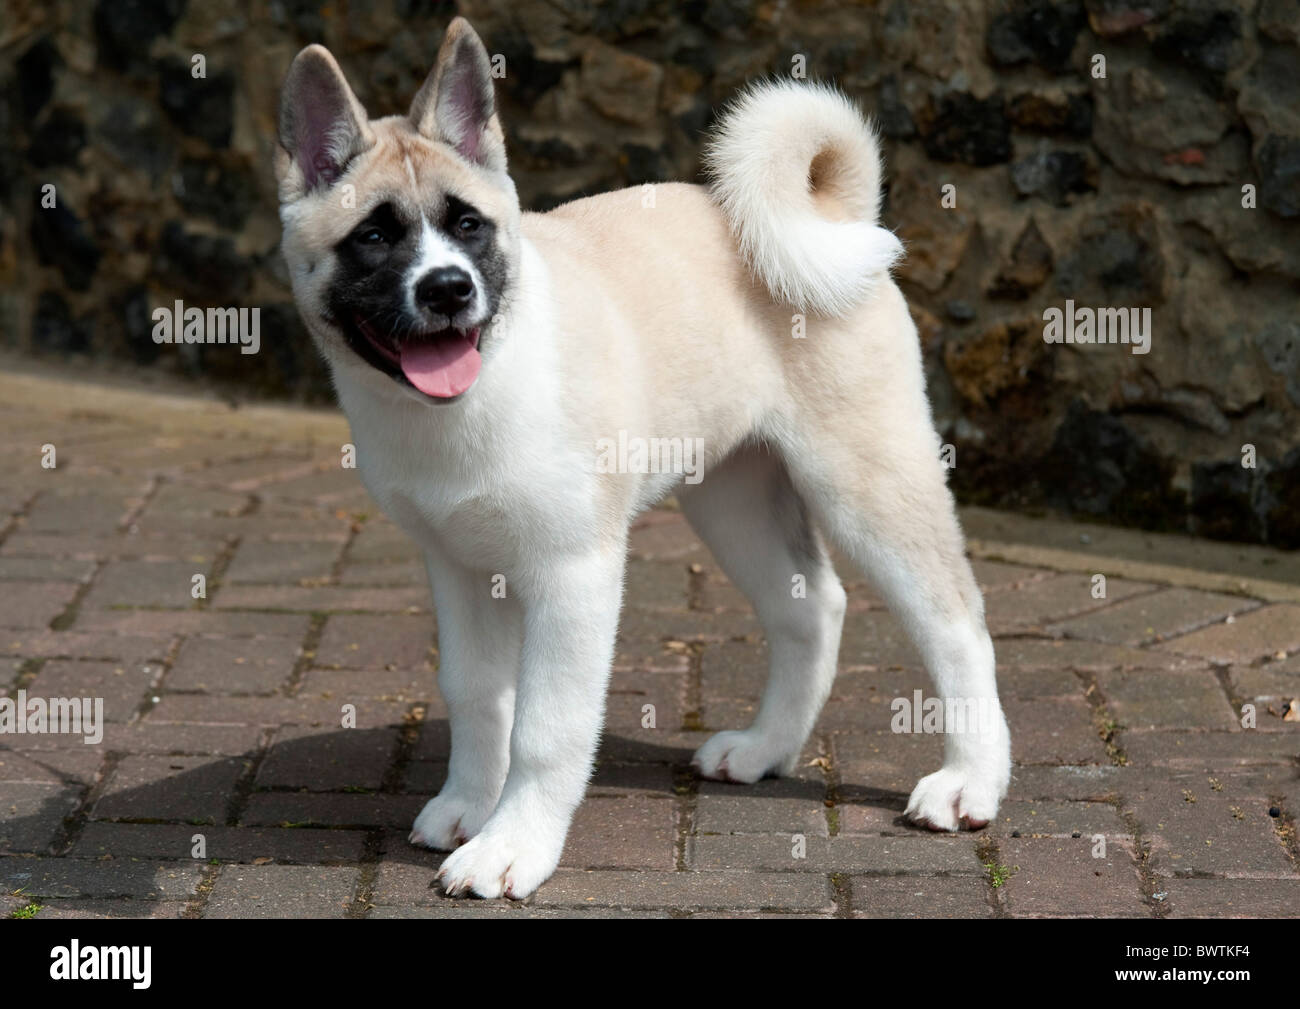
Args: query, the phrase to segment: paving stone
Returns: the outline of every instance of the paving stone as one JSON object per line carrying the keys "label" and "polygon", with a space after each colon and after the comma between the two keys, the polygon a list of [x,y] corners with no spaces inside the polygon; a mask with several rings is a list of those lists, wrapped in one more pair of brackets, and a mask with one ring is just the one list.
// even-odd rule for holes
{"label": "paving stone", "polygon": [[1108,671],[1096,674],[1109,708],[1123,727],[1133,729],[1204,729],[1231,730],[1239,727],[1231,707],[1216,676],[1209,672],[1168,673],[1149,671]]}
{"label": "paving stone", "polygon": [[[695,580],[696,587],[695,608],[709,612],[728,612],[752,613],[751,601],[721,573],[710,573]],[[681,598],[685,600],[685,592]]]}
{"label": "paving stone", "polygon": [[[181,609],[194,604],[193,581],[195,574],[209,578],[215,557],[204,556],[194,560],[167,561],[118,560],[109,562],[98,575],[81,605],[85,609],[136,607],[159,607]],[[207,592],[211,592],[213,586],[207,585]]]}
{"label": "paving stone", "polygon": [[651,797],[670,797],[674,795],[674,784],[671,770],[667,766],[624,764],[601,760],[597,765],[587,791],[588,796],[617,797],[639,795]]}
{"label": "paving stone", "polygon": [[[1296,698],[1300,698],[1300,656],[1287,661],[1266,663],[1260,666],[1233,666],[1229,674],[1235,693],[1247,701],[1257,703],[1257,724],[1266,720],[1269,714],[1275,719],[1282,719],[1285,704]],[[1300,724],[1294,721],[1277,727],[1300,729]]]}
{"label": "paving stone", "polygon": [[157,561],[215,557],[226,545],[227,537],[206,532],[196,534],[192,526],[173,533],[159,535],[143,534],[135,527],[114,535],[94,534],[83,532],[43,532],[20,528],[7,537],[0,551],[6,557],[41,559],[71,559],[83,562],[118,560]]}
{"label": "paving stone", "polygon": [[89,488],[84,476],[74,491],[71,476],[65,473],[62,478],[67,484],[66,492],[42,493],[32,506],[25,523],[27,529],[42,532],[93,532],[99,534],[110,534],[116,531],[120,522],[125,518],[134,503],[133,492],[143,490],[143,486],[119,485],[98,490]]}
{"label": "paving stone", "polygon": [[560,866],[575,868],[619,868],[671,870],[675,867],[675,829],[677,816],[675,804],[669,799],[637,796],[624,798],[589,798],[579,807],[567,839]]}
{"label": "paving stone", "polygon": [[683,678],[673,678],[661,675],[656,677],[648,689],[635,692],[611,692],[607,695],[605,713],[605,732],[652,741],[666,731],[674,731],[683,727],[685,683]]}
{"label": "paving stone", "polygon": [[163,661],[171,650],[173,639],[170,635],[160,636],[40,630],[13,632],[7,635],[0,633],[0,652],[7,651],[31,658],[59,658],[105,660],[126,664],[141,664]]}
{"label": "paving stone", "polygon": [[840,783],[839,794],[846,800],[866,794],[876,795],[882,792],[892,792],[905,800],[919,779],[940,768],[943,758],[943,740],[939,734],[897,734],[881,731],[875,733],[841,734],[832,737],[832,768]]}
{"label": "paving stone", "polygon": [[168,690],[199,690],[221,693],[269,693],[284,685],[292,673],[300,648],[291,638],[265,638],[261,639],[193,637],[183,643],[166,680]]}
{"label": "paving stone", "polygon": [[1049,626],[1047,631],[1078,638],[1130,645],[1162,640],[1171,636],[1185,633],[1253,608],[1257,605],[1254,601],[1241,597],[1181,588],[1171,588],[1116,603],[1113,591],[1109,595],[1114,604],[1100,611]]}
{"label": "paving stone", "polygon": [[366,837],[363,831],[327,830],[304,828],[267,828],[124,823],[93,821],[85,825],[69,853],[72,857],[95,858],[171,858],[183,860],[194,858],[195,835],[203,835],[203,848],[198,863],[209,861],[251,863],[269,859],[278,862],[321,864],[359,862],[364,852]]}
{"label": "paving stone", "polygon": [[[339,731],[371,730],[402,723],[406,706],[387,702],[357,699],[345,702],[320,698],[213,696],[194,694],[163,695],[147,717],[150,722],[184,722],[217,725],[303,725],[315,727],[331,727]],[[356,728],[343,729],[343,703],[355,706]]]}
{"label": "paving stone", "polygon": [[1052,799],[1100,802],[1117,798],[1123,782],[1130,773],[1128,769],[1107,764],[1087,764],[1079,766],[1014,766],[1008,796],[1012,800],[1047,801]]}
{"label": "paving stone", "polygon": [[667,643],[670,649],[682,648],[683,644],[718,642],[746,639],[757,642],[762,640],[761,627],[752,615],[740,613],[709,614],[697,611],[688,611],[666,614],[662,611],[646,610],[633,605],[625,605],[620,620],[618,646],[620,652],[636,646],[642,650],[652,644],[657,652]]}
{"label": "paving stone", "polygon": [[1300,907],[1300,879],[1275,879],[1259,880],[1237,879],[1174,878],[1160,881],[1160,889],[1168,894],[1164,902],[1171,908],[1169,916],[1173,918],[1295,918]]}
{"label": "paving stone", "polygon": [[447,778],[448,766],[445,761],[421,761],[413,760],[406,763],[401,788],[401,792],[431,797],[439,793]]}
{"label": "paving stone", "polygon": [[219,609],[251,609],[290,610],[333,613],[355,611],[392,612],[427,612],[430,607],[427,591],[419,588],[395,589],[331,586],[310,588],[266,585],[232,585],[223,587],[212,604]]}
{"label": "paving stone", "polygon": [[637,607],[654,610],[684,611],[687,607],[690,574],[686,564],[678,560],[666,561],[652,561],[633,556],[628,559],[625,581]]}
{"label": "paving stone", "polygon": [[0,583],[17,581],[56,582],[83,582],[90,578],[96,568],[95,562],[87,559],[38,557],[0,557]]}
{"label": "paving stone", "polygon": [[225,613],[208,610],[168,611],[146,610],[117,611],[113,610],[95,611],[81,608],[73,626],[80,631],[104,631],[122,634],[154,635],[203,634],[227,637],[250,636],[289,637],[301,642],[309,626],[309,616],[303,615],[267,613]]}
{"label": "paving stone", "polygon": [[1084,574],[1065,574],[1029,583],[1018,589],[991,594],[986,601],[986,621],[992,633],[1001,634],[1041,627],[1055,620],[1113,605],[1118,600],[1150,591],[1154,586],[1118,578],[1108,578],[1106,585],[1106,598],[1095,598],[1092,576]]}
{"label": "paving stone", "polygon": [[142,753],[208,755],[228,755],[249,754],[260,748],[265,730],[257,725],[206,725],[202,724],[157,722],[147,720],[126,725],[109,725],[102,748],[121,752]]}
{"label": "paving stone", "polygon": [[404,560],[393,562],[363,563],[349,561],[345,563],[339,576],[339,584],[346,586],[363,586],[417,588],[427,591],[427,577],[423,563],[416,560]]}
{"label": "paving stone", "polygon": [[983,593],[1008,589],[1030,582],[1039,582],[1052,577],[1052,573],[1036,568],[1021,565],[981,559],[971,559],[972,571],[980,588]]}
{"label": "paving stone", "polygon": [[92,809],[92,816],[99,819],[167,820],[194,823],[222,823],[235,784],[246,770],[246,761],[240,758],[211,759],[204,756],[125,756],[113,770],[103,793]]}
{"label": "paving stone", "polygon": [[865,834],[870,835],[909,835],[916,829],[902,816],[906,806],[907,796],[900,791],[894,795],[882,794],[874,798],[855,797],[853,801],[837,803],[829,815],[839,835]]}
{"label": "paving stone", "polygon": [[1013,760],[1023,764],[1038,763],[1061,764],[1104,763],[1107,759],[1104,746],[1094,727],[1091,708],[1080,698],[1053,698],[1029,700],[1008,697],[1002,704],[1011,731]]}
{"label": "paving stone", "polygon": [[752,785],[737,785],[707,781],[700,784],[696,805],[695,826],[700,833],[732,834],[737,833],[803,833],[818,836],[827,836],[825,788],[820,782],[804,782],[788,779],[767,779]]}
{"label": "paving stone", "polygon": [[828,911],[834,907],[828,878],[812,873],[718,872],[661,873],[602,870],[560,870],[534,894],[533,903],[540,907],[579,905],[636,908],[686,909],[733,908]]}
{"label": "paving stone", "polygon": [[753,870],[813,873],[875,873],[879,874],[930,873],[980,874],[982,868],[975,854],[975,841],[969,836],[932,835],[912,829],[909,836],[885,837],[804,835],[802,859],[795,856],[798,838],[792,833],[737,835],[695,835],[688,842],[688,864],[693,870]]}
{"label": "paving stone", "polygon": [[190,479],[192,483],[247,492],[275,479],[284,476],[292,477],[311,469],[312,465],[307,455],[301,452],[290,452],[282,454],[264,455],[254,458],[237,460],[206,465],[192,473]]}
{"label": "paving stone", "polygon": [[298,788],[315,791],[379,790],[395,752],[398,736],[397,730],[318,730],[300,727],[284,727],[277,730],[272,744],[258,771],[255,784],[259,788]]}
{"label": "paving stone", "polygon": [[966,877],[864,876],[855,876],[851,880],[855,918],[988,918],[994,915],[987,893],[987,885],[982,879]]}
{"label": "paving stone", "polygon": [[381,616],[340,614],[329,617],[313,660],[315,665],[362,669],[391,667],[405,669],[428,669],[435,632],[432,620],[426,616]]}
{"label": "paving stone", "polygon": [[162,675],[161,666],[82,661],[51,660],[45,663],[38,675],[26,689],[29,698],[90,698],[96,701],[103,699],[103,717],[106,721],[123,722],[131,720],[145,697]]}
{"label": "paving stone", "polygon": [[41,910],[35,916],[40,919],[79,920],[117,919],[121,918],[144,919],[180,919],[188,907],[187,901],[175,900],[151,900],[124,898],[102,900],[92,899],[74,899],[42,898]]}
{"label": "paving stone", "polygon": [[246,826],[304,826],[349,828],[404,827],[408,830],[427,800],[420,796],[343,793],[302,793],[266,792],[252,794],[239,821]]}
{"label": "paving stone", "polygon": [[1040,669],[1067,669],[1085,671],[1096,671],[1114,668],[1151,669],[1175,671],[1205,667],[1205,660],[1152,649],[1143,649],[1071,639],[999,638],[994,641],[999,668]]}
{"label": "paving stone", "polygon": [[1093,857],[1096,847],[1090,838],[1076,839],[1032,838],[999,840],[997,863],[1013,871],[1000,889],[1008,912],[1014,917],[1055,917],[1064,914],[1080,917],[1147,917],[1151,914],[1142,901],[1139,876],[1130,846],[1115,840],[1107,840],[1104,857]]}
{"label": "paving stone", "polygon": [[1235,764],[1245,762],[1270,762],[1293,758],[1297,751],[1295,737],[1289,733],[1278,734],[1256,730],[1239,732],[1167,731],[1126,731],[1121,734],[1122,745],[1130,760],[1138,764],[1171,764],[1185,763]]}
{"label": "paving stone", "polygon": [[[611,732],[607,729],[601,739],[598,759],[622,763],[649,763],[684,766],[688,766],[693,754],[713,733],[700,731],[637,730],[637,734]],[[445,758],[447,750],[443,749],[440,754]]]}
{"label": "paving stone", "polygon": [[202,916],[206,918],[343,918],[353,898],[358,872],[357,868],[283,865],[227,865],[222,868],[205,905]]}
{"label": "paving stone", "polygon": [[629,536],[629,550],[632,557],[647,560],[701,560],[707,556],[707,551],[681,515],[660,512],[649,516],[643,516],[634,523]]}
{"label": "paving stone", "polygon": [[1288,858],[1268,813],[1269,801],[1265,796],[1252,797],[1213,791],[1211,786],[1198,787],[1157,777],[1146,779],[1124,793],[1122,805],[1136,817],[1152,848],[1148,863],[1151,872],[1161,876],[1210,874],[1242,878],[1297,877],[1296,865]]}
{"label": "paving stone", "polygon": [[347,559],[352,562],[371,562],[414,561],[423,565],[422,557],[417,546],[400,528],[391,523],[383,521],[368,521],[355,536],[347,549]]}
{"label": "paving stone", "polygon": [[116,859],[109,861],[45,857],[10,857],[0,858],[0,889],[9,894],[20,889],[28,898],[101,898],[130,897],[148,899],[187,899],[193,895],[200,880],[200,867],[196,865],[135,859]]}
{"label": "paving stone", "polygon": [[78,591],[78,585],[55,581],[0,581],[0,627],[18,629],[43,628],[66,610]]}
{"label": "paving stone", "polygon": [[1220,664],[1243,663],[1300,649],[1300,605],[1278,604],[1253,610],[1229,623],[1220,623],[1158,645],[1161,650],[1201,657]]}
{"label": "paving stone", "polygon": [[[1093,600],[1091,576],[978,558],[971,563],[986,600],[1018,766],[996,823],[978,834],[932,835],[901,817],[914,783],[942,765],[942,734],[893,732],[893,700],[933,689],[908,639],[868,581],[836,557],[850,600],[838,679],[792,777],[742,787],[700,781],[683,772],[711,729],[741,728],[752,719],[767,675],[767,642],[748,605],[671,504],[638,518],[631,533],[628,587],[599,758],[556,877],[528,902],[448,900],[428,885],[444,856],[406,843],[412,819],[445,780],[450,741],[446,707],[436,689],[436,627],[419,550],[378,508],[336,456],[346,426],[295,413],[292,426],[205,432],[203,411],[182,435],[96,411],[94,424],[52,402],[47,416],[0,406],[0,426],[61,444],[58,472],[13,465],[0,495],[0,515],[29,511],[0,541],[0,690],[20,681],[39,696],[105,696],[110,717],[100,746],[59,734],[0,739],[0,852],[0,873],[40,873],[41,917],[176,917],[206,905],[207,915],[348,915],[373,838],[381,839],[369,917],[719,917],[1161,915],[1287,914],[1299,873],[1267,807],[1300,814],[1300,724],[1281,721],[1281,706],[1300,679],[1300,605],[1110,578],[1106,600]],[[1137,822],[1166,899],[1144,904],[1128,832]],[[1114,765],[1095,729],[1092,682],[1120,727]],[[189,597],[190,577],[234,551],[205,604]],[[989,842],[1016,871],[995,891],[976,852]],[[0,915],[18,906],[20,885],[0,875]],[[1227,694],[1257,706],[1257,728],[1244,727]],[[1108,837],[1108,858],[1090,858],[1095,833]],[[55,841],[72,845],[63,858],[39,857]],[[360,729],[342,728],[346,704],[355,705]],[[206,858],[191,858],[194,833],[206,836]],[[195,893],[204,872],[216,881],[209,894]],[[92,795],[89,817],[65,820]],[[654,705],[655,729],[642,727],[644,706]],[[0,444],[0,466],[19,457]],[[236,784],[256,770],[251,794]]]}
{"label": "paving stone", "polygon": [[236,552],[224,576],[224,581],[231,584],[245,583],[296,584],[305,579],[324,579],[329,577],[342,552],[342,544],[328,540],[320,542],[244,542]]}
{"label": "paving stone", "polygon": [[81,789],[61,785],[24,782],[0,782],[0,851],[21,852],[43,852],[59,835],[65,817],[71,815],[80,804],[82,793]]}
{"label": "paving stone", "polygon": [[86,786],[93,784],[104,759],[104,746],[83,745],[47,750],[24,750],[0,748],[0,782]]}
{"label": "paving stone", "polygon": [[381,700],[399,704],[419,704],[441,707],[442,703],[437,690],[435,673],[421,667],[399,669],[310,669],[304,673],[298,696],[306,698],[325,698],[345,703],[357,698]]}
{"label": "paving stone", "polygon": [[161,512],[173,517],[183,517],[195,520],[196,525],[201,524],[201,520],[216,515],[239,515],[249,507],[251,500],[248,494],[178,482],[164,484],[151,496],[145,510],[146,515],[154,511]]}
{"label": "paving stone", "polygon": [[999,669],[997,675],[998,688],[1000,696],[1013,696],[1022,699],[1080,696],[1085,689],[1083,681],[1069,668],[1060,667],[1048,669],[1013,667]]}
{"label": "paving stone", "polygon": [[846,616],[841,642],[839,661],[845,665],[865,664],[883,666],[895,665],[913,667],[921,667],[920,657],[896,619],[886,611],[872,611],[863,613],[853,613]]}
{"label": "paving stone", "polygon": [[1009,836],[1016,832],[1023,836],[1070,837],[1074,832],[1089,838],[1102,834],[1109,838],[1131,835],[1131,831],[1121,819],[1115,807],[1104,803],[1005,800],[989,829],[1000,836]]}
{"label": "paving stone", "polygon": [[742,642],[727,642],[704,646],[700,662],[700,682],[702,691],[709,697],[734,700],[740,698],[756,699],[761,696],[768,674],[768,651],[766,645]]}

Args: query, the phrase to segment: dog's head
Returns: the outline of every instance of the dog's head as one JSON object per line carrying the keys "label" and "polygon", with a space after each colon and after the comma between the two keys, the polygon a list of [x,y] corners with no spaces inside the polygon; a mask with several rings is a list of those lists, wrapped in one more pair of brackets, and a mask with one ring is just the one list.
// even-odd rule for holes
{"label": "dog's head", "polygon": [[375,380],[383,375],[431,401],[451,401],[470,389],[492,347],[492,322],[507,300],[518,269],[520,207],[506,170],[504,137],[495,109],[490,60],[484,46],[467,22],[457,17],[449,27],[435,65],[405,115],[370,121],[329,51],[317,44],[303,49],[291,65],[282,91],[277,166],[284,245],[297,303],[307,325],[332,367]]}

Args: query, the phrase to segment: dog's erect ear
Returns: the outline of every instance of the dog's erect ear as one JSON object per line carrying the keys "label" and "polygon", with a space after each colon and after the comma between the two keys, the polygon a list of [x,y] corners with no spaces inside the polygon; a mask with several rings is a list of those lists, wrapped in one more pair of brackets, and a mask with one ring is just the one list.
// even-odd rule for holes
{"label": "dog's erect ear", "polygon": [[506,167],[504,135],[496,114],[490,58],[481,40],[464,18],[457,17],[449,25],[433,69],[412,102],[408,118],[422,135],[448,144],[467,160],[491,170],[504,172]]}
{"label": "dog's erect ear", "polygon": [[321,45],[310,45],[302,50],[293,61],[282,89],[279,119],[279,141],[301,171],[306,189],[330,185],[344,172],[349,162],[375,143],[365,111],[351,90],[333,56]]}

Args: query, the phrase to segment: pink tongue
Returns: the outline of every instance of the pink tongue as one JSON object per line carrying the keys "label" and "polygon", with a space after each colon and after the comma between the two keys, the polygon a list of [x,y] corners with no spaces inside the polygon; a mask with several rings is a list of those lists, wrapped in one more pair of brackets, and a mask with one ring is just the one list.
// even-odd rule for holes
{"label": "pink tongue", "polygon": [[453,334],[434,343],[403,347],[400,354],[400,366],[407,379],[420,391],[432,397],[447,398],[458,396],[469,388],[477,378],[481,365],[481,356],[476,347],[475,331],[464,334]]}

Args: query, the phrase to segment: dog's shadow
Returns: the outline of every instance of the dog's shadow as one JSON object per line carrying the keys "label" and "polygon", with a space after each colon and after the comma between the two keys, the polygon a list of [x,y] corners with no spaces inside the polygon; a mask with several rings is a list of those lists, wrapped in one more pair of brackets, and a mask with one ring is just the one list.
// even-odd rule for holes
{"label": "dog's shadow", "polygon": [[[31,795],[4,811],[0,823],[0,894],[23,901],[57,898],[59,908],[131,917],[146,911],[158,877],[170,865],[287,864],[325,866],[379,861],[434,869],[445,855],[411,846],[406,839],[415,816],[445,779],[447,721],[434,719],[421,725],[428,743],[418,749],[419,756],[442,753],[439,760],[414,759],[418,750],[400,726],[329,730],[282,739],[261,750],[223,756],[110,754],[108,773],[97,778],[68,752],[80,742],[53,749],[0,749],[0,761],[27,768],[24,787]],[[702,781],[691,770],[689,745],[666,745],[606,732],[585,805],[623,798],[673,804],[673,810],[692,810],[703,795],[723,795],[743,803],[792,798],[809,810],[824,805],[829,791],[817,771],[745,786]],[[836,801],[904,828],[905,793],[843,784],[835,789]],[[382,754],[390,748],[379,787],[344,784],[353,765],[364,780],[364,754]],[[617,837],[608,841],[611,857],[599,859],[609,868],[620,865]],[[96,861],[91,884],[84,883],[88,862]],[[156,894],[177,901],[189,895]]]}

